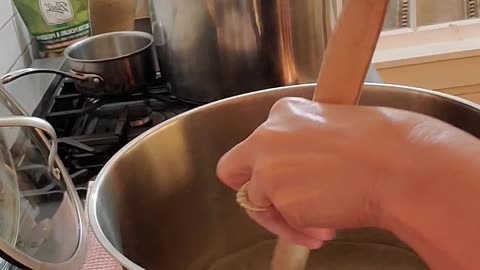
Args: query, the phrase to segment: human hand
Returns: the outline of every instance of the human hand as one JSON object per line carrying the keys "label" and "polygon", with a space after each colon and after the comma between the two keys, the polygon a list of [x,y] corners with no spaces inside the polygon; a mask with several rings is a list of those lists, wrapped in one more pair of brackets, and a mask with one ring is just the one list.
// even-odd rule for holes
{"label": "human hand", "polygon": [[469,135],[441,121],[419,114],[389,108],[335,105],[326,105],[299,98],[286,98],[276,103],[272,109],[268,119],[244,141],[227,153],[219,162],[217,172],[220,179],[227,185],[237,190],[249,180],[248,197],[251,203],[259,207],[272,206],[265,212],[247,211],[248,215],[265,228],[298,244],[313,248],[319,248],[324,241],[332,238],[335,231],[321,228],[345,228],[371,226],[381,226],[383,204],[389,199],[398,195],[397,190],[409,190],[411,182],[427,177],[452,153],[452,138]]}

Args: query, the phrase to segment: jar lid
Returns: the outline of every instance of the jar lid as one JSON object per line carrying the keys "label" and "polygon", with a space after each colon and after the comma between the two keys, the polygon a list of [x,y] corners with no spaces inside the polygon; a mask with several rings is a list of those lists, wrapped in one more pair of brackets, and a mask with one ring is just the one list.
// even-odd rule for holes
{"label": "jar lid", "polygon": [[69,175],[56,155],[57,147],[57,139],[53,127],[47,122],[38,118],[26,116],[25,111],[0,84],[0,265],[0,269],[6,268],[11,264],[24,269],[76,269],[80,268],[86,256],[87,238],[87,229],[81,202]]}

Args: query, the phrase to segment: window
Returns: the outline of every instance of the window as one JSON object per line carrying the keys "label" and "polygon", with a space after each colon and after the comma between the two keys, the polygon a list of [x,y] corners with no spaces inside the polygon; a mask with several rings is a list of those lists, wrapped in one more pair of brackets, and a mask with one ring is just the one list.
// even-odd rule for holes
{"label": "window", "polygon": [[450,59],[461,56],[463,57],[480,55],[480,35],[479,0],[390,0],[389,7],[385,21],[384,28],[377,47],[377,51],[374,58],[374,62],[379,68],[383,68],[398,65],[412,64]]}
{"label": "window", "polygon": [[456,95],[469,100],[480,103],[480,78],[477,71],[480,66],[480,31],[479,0],[390,0],[383,31],[380,37],[374,57],[373,62],[383,80],[388,83],[421,87]]}
{"label": "window", "polygon": [[478,0],[391,0],[386,20],[384,30],[391,30],[406,27],[415,29],[420,26],[425,26],[476,18],[478,17]]}

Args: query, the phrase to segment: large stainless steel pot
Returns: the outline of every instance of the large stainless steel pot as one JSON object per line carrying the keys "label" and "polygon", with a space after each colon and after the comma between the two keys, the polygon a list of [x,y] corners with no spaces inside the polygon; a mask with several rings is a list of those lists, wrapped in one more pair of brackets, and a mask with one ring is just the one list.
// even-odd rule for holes
{"label": "large stainless steel pot", "polygon": [[40,73],[52,73],[61,75],[73,79],[77,90],[86,95],[95,97],[108,96],[123,95],[131,93],[143,88],[155,79],[156,75],[155,64],[155,55],[153,45],[153,36],[147,33],[136,31],[124,31],[122,32],[114,32],[93,36],[75,43],[68,47],[64,52],[66,60],[71,68],[71,72],[64,72],[56,70],[40,69],[23,69],[6,74],[2,78],[2,82],[7,83],[29,74]]}
{"label": "large stainless steel pot", "polygon": [[[311,98],[315,85],[309,84],[267,90],[231,98],[210,104],[188,112],[153,128],[127,145],[111,159],[98,176],[89,199],[89,218],[96,235],[104,247],[128,269],[167,269],[171,270],[230,269],[268,269],[268,261],[274,245],[262,241],[275,238],[252,222],[235,202],[234,193],[218,181],[215,172],[217,161],[226,151],[249,135],[267,116],[270,108],[278,99],[288,96],[297,96]],[[311,264],[323,269],[349,270],[354,269],[370,269],[409,270],[426,269],[423,263],[403,244],[388,233],[374,229],[340,231],[338,239],[312,254]],[[480,106],[455,97],[431,91],[390,85],[366,84],[360,103],[364,105],[380,105],[404,109],[426,114],[448,122],[480,138]],[[210,268],[214,263],[240,251],[253,252],[253,256],[234,267],[224,267]],[[258,259],[263,259],[264,264],[248,265]]]}
{"label": "large stainless steel pot", "polygon": [[204,1],[192,0],[150,0],[155,44],[162,74],[171,83],[173,94],[184,99],[201,102],[207,102],[259,89],[316,81],[326,43],[338,11],[332,0],[280,0],[276,1],[240,0],[225,1],[221,0],[208,0]]}

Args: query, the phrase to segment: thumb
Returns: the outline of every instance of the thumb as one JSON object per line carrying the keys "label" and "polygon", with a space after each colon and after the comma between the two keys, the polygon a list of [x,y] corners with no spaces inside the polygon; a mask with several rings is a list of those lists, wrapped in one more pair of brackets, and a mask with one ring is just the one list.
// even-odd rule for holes
{"label": "thumb", "polygon": [[217,175],[220,180],[226,185],[233,189],[237,190],[245,183],[250,180],[252,175],[253,157],[253,151],[251,151],[245,142],[241,142],[224,155],[219,161],[217,165]]}

